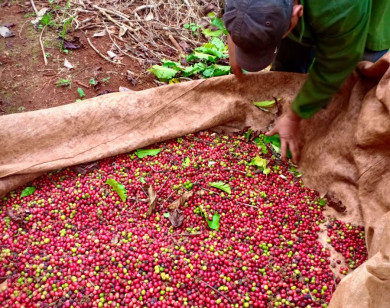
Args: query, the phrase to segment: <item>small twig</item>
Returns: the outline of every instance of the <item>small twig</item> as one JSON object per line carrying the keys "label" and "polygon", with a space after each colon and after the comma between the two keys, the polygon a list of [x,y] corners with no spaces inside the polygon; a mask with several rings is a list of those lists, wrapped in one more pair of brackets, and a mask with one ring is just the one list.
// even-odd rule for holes
{"label": "small twig", "polygon": [[85,19],[80,22],[81,24],[85,24],[93,20],[93,18],[87,18]]}
{"label": "small twig", "polygon": [[141,10],[148,9],[148,8],[151,9],[156,7],[156,5],[152,4],[150,5],[142,5],[136,8],[133,12],[133,14],[134,14],[139,11]]}
{"label": "small twig", "polygon": [[217,193],[215,191],[205,188],[199,184],[195,183],[194,182],[194,186],[197,185],[203,190],[214,193]]}
{"label": "small twig", "polygon": [[312,301],[314,302],[318,302],[320,300],[316,299],[316,301],[313,297],[311,292],[310,291],[309,285],[307,283],[306,286],[307,284],[307,288],[309,292],[309,296],[310,295]]}
{"label": "small twig", "polygon": [[174,37],[170,34],[168,35],[170,36],[168,36],[170,40],[175,47],[179,53],[179,59],[183,53],[184,54],[183,50],[182,49]]}
{"label": "small twig", "polygon": [[151,170],[156,173],[164,173],[168,171],[165,170],[159,170],[161,171],[156,170],[152,167],[150,165]]}
{"label": "small twig", "polygon": [[258,108],[264,112],[269,113],[270,113],[270,110],[267,109],[262,107],[256,107]]}
{"label": "small twig", "polygon": [[76,81],[77,84],[86,88],[90,88],[90,86],[83,83],[79,81]]}
{"label": "small twig", "polygon": [[259,208],[259,207],[251,205],[251,204],[239,202],[240,201],[234,201],[242,205],[244,205],[255,208]]}
{"label": "small twig", "polygon": [[40,35],[39,40],[41,48],[43,55],[45,65],[49,64],[48,63],[46,55],[44,48],[44,46],[42,40],[43,33],[46,27],[46,25],[45,25],[42,30]]}
{"label": "small twig", "polygon": [[177,244],[177,242],[172,236],[171,238],[172,242],[177,246],[180,246],[178,242]]}
{"label": "small twig", "polygon": [[93,5],[93,7],[101,12],[110,13],[128,22],[131,27],[133,27],[132,21],[129,19],[128,19],[126,15],[119,11],[115,10],[112,9],[112,10],[104,8],[102,8],[96,5]]}
{"label": "small twig", "polygon": [[126,199],[131,200],[137,202],[146,202],[149,200],[145,199],[144,199],[132,198],[131,197]]}
{"label": "small twig", "polygon": [[171,174],[170,174],[163,184],[162,184],[157,192],[157,195],[165,185],[170,178],[171,176]]}
{"label": "small twig", "polygon": [[104,59],[109,62],[116,65],[123,65],[123,64],[115,62],[110,59],[101,53],[92,43],[88,37],[87,40],[92,49],[99,55]]}
{"label": "small twig", "polygon": [[38,11],[35,5],[34,0],[30,0],[32,7],[36,15],[38,15]]}
{"label": "small twig", "polygon": [[149,198],[149,196],[147,192],[145,190],[142,185],[139,185],[139,186],[148,198]]}
{"label": "small twig", "polygon": [[79,28],[79,30],[84,30],[89,29],[96,28],[100,27],[101,29],[101,25],[97,24],[88,24],[86,25],[85,25]]}
{"label": "small twig", "polygon": [[46,307],[50,307],[56,305],[58,301],[59,302],[62,298],[61,296],[59,299],[53,302]]}
{"label": "small twig", "polygon": [[100,10],[99,8],[100,13],[106,17],[108,19],[115,24],[120,28],[123,27],[130,31],[131,32],[135,32],[139,30],[139,28],[135,29],[125,24],[121,23],[117,21],[108,14],[105,10]]}
{"label": "small twig", "polygon": [[223,171],[232,171],[237,172],[242,174],[247,175],[247,173],[243,171],[235,169],[229,168],[224,168]]}
{"label": "small twig", "polygon": [[198,232],[194,233],[185,233],[175,234],[171,234],[171,236],[190,236],[202,234],[202,232]]}
{"label": "small twig", "polygon": [[191,81],[194,80],[188,77],[179,77],[179,80]]}
{"label": "small twig", "polygon": [[[112,37],[107,27],[103,20],[103,23],[105,27],[106,31],[108,34],[110,39],[118,50],[123,54],[133,59],[139,61],[137,62],[143,63],[144,61],[144,60],[137,57],[131,55],[122,50],[118,44],[115,41]],[[122,38],[121,40],[123,41]]]}
{"label": "small twig", "polygon": [[21,36],[21,34],[26,23],[30,21],[29,19],[25,21],[20,29],[18,35],[19,33],[19,38],[23,38]]}
{"label": "small twig", "polygon": [[205,285],[213,290],[219,294],[227,300],[229,301],[229,303],[233,304],[233,301],[218,290],[211,286],[207,283],[205,281],[201,280]]}
{"label": "small twig", "polygon": [[160,205],[160,209],[162,209],[164,204],[169,200],[174,193],[173,191]]}

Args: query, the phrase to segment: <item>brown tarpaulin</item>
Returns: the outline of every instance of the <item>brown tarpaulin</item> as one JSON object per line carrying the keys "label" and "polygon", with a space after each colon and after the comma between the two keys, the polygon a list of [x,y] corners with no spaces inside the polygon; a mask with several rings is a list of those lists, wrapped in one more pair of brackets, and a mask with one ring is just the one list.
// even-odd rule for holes
{"label": "brown tarpaulin", "polygon": [[[240,82],[233,76],[194,81],[137,92],[114,93],[81,102],[44,110],[4,116],[0,116],[0,196],[48,171],[95,160],[130,151],[157,142],[197,131],[209,129],[230,130],[251,126],[256,129],[266,130],[275,118],[275,114],[261,111],[251,104],[255,101],[269,100],[280,96],[286,104],[290,103],[305,80],[305,75],[287,73],[269,72],[248,75]],[[390,107],[390,52],[374,65],[370,63],[360,63],[360,72],[355,72],[346,82],[327,109],[321,111],[308,121],[304,121],[302,129],[303,148],[300,166],[303,171],[306,184],[322,192],[332,191],[347,207],[347,214],[330,213],[340,219],[364,224],[370,259],[343,280],[332,297],[331,307],[390,307]]]}

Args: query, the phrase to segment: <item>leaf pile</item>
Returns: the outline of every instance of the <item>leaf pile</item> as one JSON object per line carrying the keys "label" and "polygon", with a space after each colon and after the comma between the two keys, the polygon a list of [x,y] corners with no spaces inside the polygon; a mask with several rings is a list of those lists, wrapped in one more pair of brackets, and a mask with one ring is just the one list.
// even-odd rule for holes
{"label": "leaf pile", "polygon": [[[212,14],[211,16],[211,26],[218,30],[207,29],[203,29],[202,32],[206,37],[211,37],[210,41],[197,48],[183,60],[185,64],[162,59],[162,65],[154,65],[148,70],[155,75],[160,81],[172,83],[180,82],[177,78],[182,77],[202,76],[203,78],[207,78],[231,74],[231,67],[228,65],[218,63],[222,61],[224,63],[228,56],[228,48],[220,37],[227,35],[227,31],[221,19]],[[188,27],[192,27],[189,24]]]}

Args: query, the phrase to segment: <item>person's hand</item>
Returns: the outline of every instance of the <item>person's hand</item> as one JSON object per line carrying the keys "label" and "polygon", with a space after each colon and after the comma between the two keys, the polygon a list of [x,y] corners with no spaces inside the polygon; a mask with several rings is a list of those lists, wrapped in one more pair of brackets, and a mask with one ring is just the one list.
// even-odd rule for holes
{"label": "person's hand", "polygon": [[293,162],[296,164],[298,163],[300,154],[299,144],[300,130],[300,124],[301,118],[290,108],[287,113],[283,114],[277,121],[273,129],[266,133],[267,136],[271,136],[277,134],[279,134],[281,142],[281,155],[284,160],[287,156],[287,149],[289,148],[292,155]]}
{"label": "person's hand", "polygon": [[228,44],[229,58],[229,62],[233,73],[237,78],[241,78],[243,77],[243,73],[241,67],[237,64],[235,54],[235,45],[233,41],[230,36],[229,34],[228,36]]}

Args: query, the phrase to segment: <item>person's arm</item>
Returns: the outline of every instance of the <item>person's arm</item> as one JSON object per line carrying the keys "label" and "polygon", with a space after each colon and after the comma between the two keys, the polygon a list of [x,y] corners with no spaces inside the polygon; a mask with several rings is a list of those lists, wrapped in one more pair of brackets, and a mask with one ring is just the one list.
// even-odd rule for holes
{"label": "person's arm", "polygon": [[275,127],[266,135],[273,135],[277,133],[280,135],[282,157],[286,158],[287,147],[290,148],[295,164],[299,161],[299,138],[300,118],[309,118],[321,109],[327,106],[331,98],[340,88],[342,84],[355,68],[357,63],[363,55],[368,29],[369,13],[370,11],[368,7],[365,14],[354,14],[346,12],[347,16],[339,16],[339,20],[335,20],[323,32],[316,28],[316,49],[315,60],[309,71],[308,78],[295,99],[287,113],[277,120]]}
{"label": "person's arm", "polygon": [[351,17],[340,16],[340,20],[328,26],[328,28],[322,31],[316,30],[316,49],[314,62],[308,73],[308,78],[292,104],[292,110],[302,118],[309,118],[321,109],[326,107],[332,97],[340,88],[344,81],[356,67],[357,63],[362,57],[364,50],[368,31],[369,9],[365,14],[357,15],[351,13]]}

